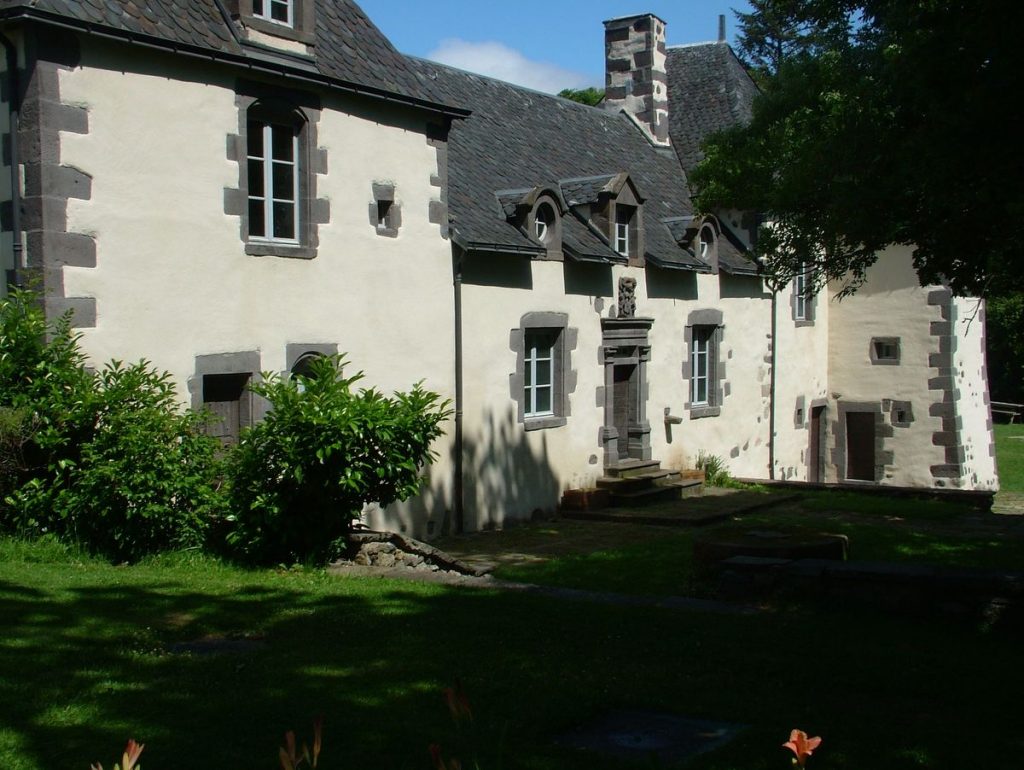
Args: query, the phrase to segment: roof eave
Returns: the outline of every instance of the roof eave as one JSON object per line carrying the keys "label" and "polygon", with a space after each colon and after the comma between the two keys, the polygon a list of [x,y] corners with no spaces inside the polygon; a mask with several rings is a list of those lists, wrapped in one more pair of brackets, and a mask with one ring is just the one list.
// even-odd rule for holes
{"label": "roof eave", "polygon": [[265,74],[284,76],[353,94],[414,107],[454,118],[466,118],[472,113],[468,110],[335,78],[311,70],[307,67],[272,61],[169,40],[156,36],[115,29],[98,23],[70,18],[62,15],[25,6],[14,6],[0,12],[0,23],[13,20],[26,20],[146,47],[168,51],[175,54],[237,66]]}

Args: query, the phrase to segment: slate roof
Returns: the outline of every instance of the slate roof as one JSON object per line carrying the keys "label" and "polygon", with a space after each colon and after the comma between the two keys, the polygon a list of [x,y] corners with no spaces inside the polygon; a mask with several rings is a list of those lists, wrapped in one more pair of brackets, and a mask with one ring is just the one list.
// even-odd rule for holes
{"label": "slate roof", "polygon": [[749,122],[752,116],[752,105],[758,89],[728,44],[720,42],[667,48],[667,63],[669,106],[669,130],[672,143],[685,170],[690,173],[703,157],[699,146],[708,135],[736,124]]}
{"label": "slate roof", "polygon": [[[706,265],[678,245],[661,219],[693,214],[684,172],[672,150],[654,148],[628,117],[424,60],[410,59],[422,80],[432,83],[448,101],[461,104],[472,111],[471,118],[453,123],[448,142],[449,207],[457,243],[474,249],[538,252],[539,245],[504,216],[518,192],[555,184],[563,199],[579,197],[590,199],[616,175],[625,171],[645,199],[644,212],[647,251],[660,264],[686,269],[708,270]],[[563,245],[570,258],[623,261],[604,240],[579,220],[567,215],[563,220]]]}
{"label": "slate roof", "polygon": [[[43,20],[54,19],[124,37],[144,37],[150,42],[211,52],[229,60],[267,60],[267,49],[241,44],[235,23],[225,16],[216,0],[0,0],[0,16],[25,15]],[[290,63],[298,70],[312,71],[334,82],[397,97],[402,101],[457,109],[447,111],[462,113],[457,104],[446,103],[442,97],[414,74],[406,58],[395,49],[355,2],[348,0],[317,0],[315,53],[313,58],[285,54],[279,58]]]}

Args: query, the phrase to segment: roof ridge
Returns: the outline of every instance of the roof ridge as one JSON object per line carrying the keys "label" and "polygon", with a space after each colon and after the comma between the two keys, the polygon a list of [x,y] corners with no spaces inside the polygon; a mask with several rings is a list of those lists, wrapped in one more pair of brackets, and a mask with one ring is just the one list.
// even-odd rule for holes
{"label": "roof ridge", "polygon": [[497,77],[476,72],[433,60],[425,57],[408,54],[401,54],[408,59],[439,67],[457,73],[469,75],[500,84],[526,93],[548,98],[580,108],[584,110],[588,110],[605,115],[615,116],[618,111],[612,111],[599,107],[586,104],[554,94],[507,81]]}

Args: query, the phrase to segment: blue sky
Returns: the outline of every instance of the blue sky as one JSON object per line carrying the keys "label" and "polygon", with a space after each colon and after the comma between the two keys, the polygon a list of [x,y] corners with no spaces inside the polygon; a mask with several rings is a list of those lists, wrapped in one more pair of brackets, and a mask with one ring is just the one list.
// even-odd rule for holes
{"label": "blue sky", "polygon": [[602,20],[651,11],[666,21],[668,45],[709,41],[717,38],[719,13],[727,16],[728,39],[733,43],[737,26],[733,9],[750,10],[746,0],[545,0],[521,0],[514,2],[479,0],[357,0],[364,10],[401,52],[441,61],[461,68],[498,77],[541,90],[554,92],[566,87],[603,86],[604,57]]}

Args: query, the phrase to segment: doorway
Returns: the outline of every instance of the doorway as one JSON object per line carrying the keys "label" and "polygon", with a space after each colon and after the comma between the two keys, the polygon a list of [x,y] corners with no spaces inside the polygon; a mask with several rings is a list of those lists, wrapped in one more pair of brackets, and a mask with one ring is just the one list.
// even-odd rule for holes
{"label": "doorway", "polygon": [[811,411],[810,420],[810,443],[808,453],[808,481],[812,483],[821,484],[825,483],[825,466],[823,454],[825,443],[825,406],[814,406]]}
{"label": "doorway", "polygon": [[618,455],[620,459],[641,459],[638,453],[630,450],[630,428],[636,427],[639,421],[638,365],[615,365],[613,375],[614,382],[613,405],[613,415],[614,425],[618,434]]}
{"label": "doorway", "polygon": [[871,481],[876,481],[875,472],[875,427],[876,415],[872,412],[847,412],[846,417],[846,480]]}

